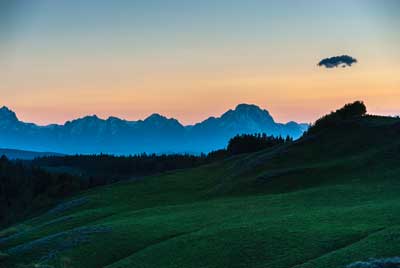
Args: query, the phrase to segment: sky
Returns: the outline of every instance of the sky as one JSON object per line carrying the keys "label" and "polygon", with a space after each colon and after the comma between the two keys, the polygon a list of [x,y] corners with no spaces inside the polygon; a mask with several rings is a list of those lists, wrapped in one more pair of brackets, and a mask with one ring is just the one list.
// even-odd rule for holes
{"label": "sky", "polygon": [[[175,118],[186,125],[203,120],[209,116],[217,116],[240,103],[252,103],[268,110],[278,122],[312,122],[324,114],[354,100],[364,100],[371,114],[400,115],[400,0],[343,0],[331,1],[309,0],[289,1],[243,0],[140,0],[117,0],[113,1],[91,0],[0,1],[0,106],[4,105],[14,110],[20,119],[40,124],[59,123],[75,118],[93,114],[106,118],[111,115],[130,120],[142,119],[155,112]],[[316,65],[321,59],[345,54],[354,57],[359,62],[347,68],[323,68]]]}

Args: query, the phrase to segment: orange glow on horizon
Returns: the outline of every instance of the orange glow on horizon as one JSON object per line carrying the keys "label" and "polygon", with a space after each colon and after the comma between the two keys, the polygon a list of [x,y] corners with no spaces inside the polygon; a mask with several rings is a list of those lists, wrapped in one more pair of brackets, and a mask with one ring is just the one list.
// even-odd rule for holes
{"label": "orange glow on horizon", "polygon": [[178,119],[181,123],[186,125],[202,121],[210,116],[219,116],[224,112],[235,107],[238,103],[248,103],[255,104],[269,111],[277,122],[295,121],[311,123],[321,116],[349,102],[356,100],[365,100],[370,113],[391,114],[399,113],[400,91],[399,93],[400,78],[395,75],[400,69],[382,69],[378,72],[367,71],[357,68],[350,70],[326,70],[303,72],[299,71],[289,75],[250,75],[246,74],[221,76],[210,79],[206,79],[197,75],[185,76],[185,79],[179,79],[179,75],[168,77],[168,83],[164,83],[165,79],[161,76],[156,79],[130,85],[118,85],[113,89],[108,89],[104,86],[100,88],[79,88],[63,95],[51,94],[46,90],[8,100],[4,104],[13,108],[21,120],[40,124],[59,123],[87,115],[97,114],[101,118],[115,116],[129,120],[136,120],[143,119],[153,113],[158,113]]}

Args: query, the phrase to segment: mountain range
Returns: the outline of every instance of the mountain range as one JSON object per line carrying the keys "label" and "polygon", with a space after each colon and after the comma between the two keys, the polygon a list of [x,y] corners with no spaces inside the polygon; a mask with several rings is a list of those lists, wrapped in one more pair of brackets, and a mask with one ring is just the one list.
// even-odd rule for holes
{"label": "mountain range", "polygon": [[177,119],[167,118],[159,114],[153,114],[145,119],[136,121],[127,121],[113,116],[103,120],[95,115],[87,116],[67,122],[62,125],[54,124],[43,126],[20,121],[14,112],[5,106],[0,109],[0,147],[36,151],[47,151],[69,154],[107,153],[114,154],[163,153],[193,153],[208,152],[226,147],[230,138],[238,134],[253,133],[264,133],[275,136],[290,136],[295,139],[299,138],[308,127],[308,125],[291,122],[284,124],[275,122],[269,112],[255,105],[245,104],[239,104],[234,110],[230,110],[218,117],[211,117],[194,125],[184,126]]}

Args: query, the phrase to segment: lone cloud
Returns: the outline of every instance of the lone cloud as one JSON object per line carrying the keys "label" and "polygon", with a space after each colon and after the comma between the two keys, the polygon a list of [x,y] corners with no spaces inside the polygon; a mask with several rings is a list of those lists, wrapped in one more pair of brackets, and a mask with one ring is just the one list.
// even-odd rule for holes
{"label": "lone cloud", "polygon": [[341,55],[343,56],[338,56],[322,59],[318,64],[319,67],[331,68],[342,67],[350,67],[353,65],[351,64],[357,63],[357,59],[347,55]]}

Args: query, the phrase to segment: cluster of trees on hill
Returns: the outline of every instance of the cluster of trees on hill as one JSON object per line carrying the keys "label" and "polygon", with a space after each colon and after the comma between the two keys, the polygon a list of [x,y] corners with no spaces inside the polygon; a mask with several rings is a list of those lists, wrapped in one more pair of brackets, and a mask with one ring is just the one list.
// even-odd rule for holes
{"label": "cluster of trees on hill", "polygon": [[361,101],[355,101],[355,102],[348,104],[341,108],[324,116],[319,119],[308,129],[307,133],[312,133],[316,132],[321,129],[337,126],[347,120],[361,117],[367,114],[367,110],[365,104]]}
{"label": "cluster of trees on hill", "polygon": [[186,154],[172,154],[168,155],[144,154],[129,156],[117,156],[102,154],[98,155],[77,155],[56,157],[50,156],[38,158],[32,161],[32,165],[39,166],[57,172],[71,172],[69,173],[85,176],[89,176],[90,185],[98,185],[105,184],[119,180],[130,178],[134,178],[152,174],[160,173],[165,171],[195,167],[212,162],[219,158],[224,157],[219,155],[211,154],[207,155],[203,154],[198,156]]}
{"label": "cluster of trees on hill", "polygon": [[52,174],[47,172],[40,168],[24,164],[18,160],[17,162],[8,160],[4,155],[0,159],[0,226],[5,225],[14,221],[21,217],[32,209],[43,207],[51,203],[51,200],[62,198],[80,190],[89,187],[88,182],[83,178],[79,178],[69,174]]}
{"label": "cluster of trees on hill", "polygon": [[227,149],[228,154],[231,155],[254,152],[262,150],[268,148],[286,143],[292,142],[294,140],[288,135],[285,139],[281,137],[268,136],[264,133],[262,134],[246,134],[238,135],[234,137],[229,141]]}

